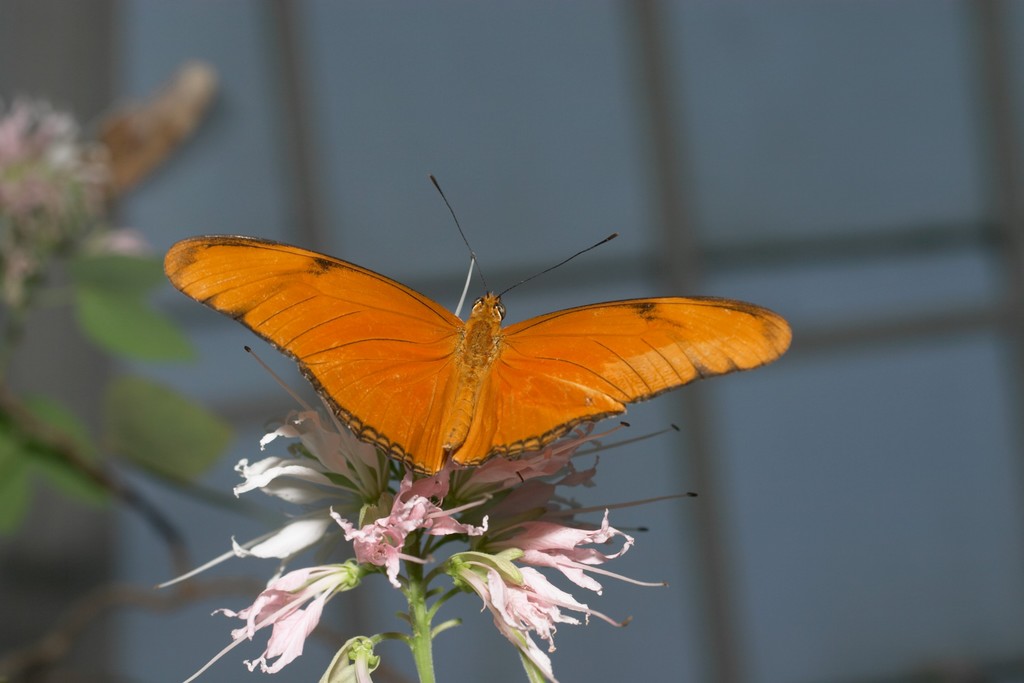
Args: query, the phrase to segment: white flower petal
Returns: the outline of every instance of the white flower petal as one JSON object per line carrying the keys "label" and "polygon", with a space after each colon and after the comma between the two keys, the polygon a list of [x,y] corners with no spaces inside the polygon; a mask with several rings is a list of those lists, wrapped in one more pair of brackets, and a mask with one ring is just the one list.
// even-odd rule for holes
{"label": "white flower petal", "polygon": [[280,529],[265,540],[253,546],[247,550],[240,547],[235,551],[241,556],[253,556],[263,558],[271,558],[286,559],[309,547],[322,539],[325,533],[332,525],[332,521],[328,515],[320,517],[305,518],[292,521]]}
{"label": "white flower petal", "polygon": [[296,464],[294,460],[286,460],[279,458],[267,458],[253,465],[240,470],[245,481],[234,488],[235,496],[258,488],[270,495],[276,495],[274,491],[285,487],[274,488],[269,485],[277,478],[282,477],[324,485],[331,485],[331,481],[324,474],[309,466]]}

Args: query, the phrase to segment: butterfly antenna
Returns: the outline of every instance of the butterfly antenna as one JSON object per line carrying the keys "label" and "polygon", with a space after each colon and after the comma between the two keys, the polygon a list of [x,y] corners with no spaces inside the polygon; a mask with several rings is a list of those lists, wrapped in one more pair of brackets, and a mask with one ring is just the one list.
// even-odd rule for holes
{"label": "butterfly antenna", "polygon": [[461,310],[465,302],[472,277],[473,270],[476,263],[475,256],[471,256],[470,263],[462,293],[455,311],[455,316],[460,317],[461,315]]}
{"label": "butterfly antenna", "polygon": [[279,377],[257,354],[249,345],[243,347],[246,352],[250,354],[263,369],[270,374],[273,379],[305,410],[309,411],[313,409]]}
{"label": "butterfly antenna", "polygon": [[470,254],[471,258],[471,268],[475,264],[486,289],[486,280],[481,270],[479,269],[477,256],[470,245],[466,236],[450,203],[434,175],[430,173],[429,178],[441,197],[453,218],[460,235]]}
{"label": "butterfly antenna", "polygon": [[610,504],[606,504],[590,507],[575,507],[545,512],[545,517],[564,517],[595,512],[601,512],[605,510],[629,508],[663,501],[698,497],[698,493],[691,491],[687,491],[682,493],[664,495],[642,499]]}
{"label": "butterfly antenna", "polygon": [[[584,450],[577,451],[577,454],[583,456],[632,444],[650,439],[662,435],[671,431],[680,432],[679,428],[672,423],[670,426],[657,431],[626,439],[610,443],[604,443],[596,444]],[[602,437],[618,429],[616,428],[595,436]],[[620,426],[629,427],[628,423],[622,422]]]}
{"label": "butterfly antenna", "polygon": [[501,292],[498,296],[502,296],[511,290],[533,279],[549,272],[567,263],[575,258],[612,240],[619,236],[617,232],[578,252],[558,263],[524,279],[512,285]]}
{"label": "butterfly antenna", "polygon": [[429,178],[441,197],[453,218],[460,235],[470,254],[471,259],[464,287],[457,306],[455,310],[455,315],[460,317],[462,308],[465,303],[474,268],[478,272],[485,289],[488,290],[486,280],[479,266],[476,254],[469,243],[467,238],[450,203],[434,175],[430,173]]}

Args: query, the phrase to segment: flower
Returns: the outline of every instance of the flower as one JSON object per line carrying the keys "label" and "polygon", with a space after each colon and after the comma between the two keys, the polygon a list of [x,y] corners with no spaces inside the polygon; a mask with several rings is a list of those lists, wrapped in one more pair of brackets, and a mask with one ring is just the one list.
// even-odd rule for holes
{"label": "flower", "polygon": [[40,212],[62,217],[69,212],[83,209],[98,210],[107,176],[106,166],[92,149],[78,141],[78,126],[69,114],[55,111],[46,103],[21,99],[14,102],[0,121],[0,208],[4,214],[16,218],[26,218]]}
{"label": "flower", "polygon": [[285,563],[303,551],[326,541],[337,528],[331,517],[336,507],[357,515],[370,504],[388,497],[388,461],[371,446],[359,441],[332,416],[326,423],[318,412],[309,409],[290,414],[282,426],[264,436],[260,442],[261,449],[279,437],[297,438],[300,442],[289,457],[271,456],[252,463],[243,458],[235,468],[244,481],[233,489],[236,496],[255,490],[303,508],[302,513],[294,516],[280,528],[243,543],[232,540],[232,549],[187,573],[160,585],[164,587],[183,581],[232,557],[276,558]]}
{"label": "flower", "polygon": [[[556,587],[535,566],[556,569],[574,584],[601,595],[602,586],[592,575],[601,575],[644,586],[664,586],[660,583],[641,582],[606,570],[598,566],[622,555],[634,545],[634,538],[611,526],[606,508],[599,526],[574,519],[576,515],[592,510],[580,508],[557,492],[560,487],[592,486],[598,460],[590,467],[579,471],[572,461],[580,446],[595,438],[590,425],[534,456],[517,461],[492,460],[470,473],[460,483],[460,492],[492,496],[493,503],[482,506],[490,521],[490,530],[472,541],[472,551],[452,555],[445,569],[463,587],[475,592],[492,614],[499,630],[519,651],[525,663],[549,680],[554,681],[550,659],[537,645],[530,634],[536,634],[554,650],[553,637],[558,623],[578,624],[580,620],[565,611],[596,617],[618,626],[622,624],[580,602],[570,594]],[[603,552],[592,546],[606,544],[618,538],[622,545],[614,552]]]}
{"label": "flower", "polygon": [[29,296],[30,283],[39,276],[50,254],[75,239],[88,234],[97,228],[108,176],[107,167],[95,149],[78,141],[78,126],[69,114],[54,111],[47,103],[19,99],[4,112],[0,108],[0,282],[4,302],[11,307],[23,307]]}
{"label": "flower", "polygon": [[513,550],[493,555],[471,551],[455,554],[448,560],[447,570],[457,582],[476,593],[491,612],[498,630],[549,680],[556,683],[549,657],[540,649],[530,636],[531,631],[549,643],[549,652],[555,649],[553,638],[558,623],[579,624],[579,619],[563,613],[563,609],[579,612],[588,619],[592,614],[618,627],[623,625],[575,600],[571,595],[552,585],[542,573],[530,567],[517,567],[512,561],[521,557],[521,553]]}
{"label": "flower", "polygon": [[[521,562],[532,565],[551,567],[558,570],[576,585],[591,590],[600,595],[602,591],[601,585],[586,572],[601,573],[640,585],[663,585],[640,582],[596,568],[596,564],[601,564],[624,554],[634,543],[634,538],[610,526],[608,520],[608,510],[605,511],[601,526],[596,529],[587,529],[560,524],[548,521],[526,521],[518,525],[514,531],[501,539],[491,542],[489,547],[497,551],[513,548],[522,551]],[[608,542],[618,536],[625,540],[617,552],[606,554],[584,545]]]}
{"label": "flower", "polygon": [[276,673],[302,653],[305,640],[318,623],[324,606],[331,597],[358,585],[365,572],[355,563],[350,561],[343,564],[319,566],[296,570],[271,580],[266,589],[260,593],[252,605],[237,612],[225,608],[214,612],[245,620],[245,625],[232,631],[232,642],[185,682],[192,681],[230,650],[245,640],[251,640],[257,631],[268,626],[273,628],[264,653],[255,660],[245,662],[252,672],[258,665],[265,673]]}
{"label": "flower", "polygon": [[[339,488],[347,491],[349,495],[364,501],[376,500],[387,489],[389,476],[388,460],[373,446],[358,440],[331,413],[326,425],[318,411],[308,409],[290,414],[282,426],[262,438],[260,442],[261,450],[278,437],[298,438],[303,450],[292,449],[292,458],[269,458],[254,465],[252,469],[239,469],[247,481],[235,488],[235,495],[258,488],[271,495],[295,502],[306,503],[338,495]],[[271,485],[279,476],[285,480]],[[329,487],[328,491],[321,490],[323,486]],[[291,486],[281,485],[289,481]]]}
{"label": "flower", "polygon": [[429,535],[439,536],[460,533],[469,536],[481,536],[487,529],[487,520],[480,526],[461,523],[454,518],[455,514],[475,505],[471,504],[447,510],[441,508],[439,504],[432,502],[431,497],[441,500],[448,491],[449,472],[446,467],[436,475],[415,480],[410,472],[405,475],[394,501],[389,515],[377,519],[359,528],[332,511],[332,516],[344,531],[346,540],[353,541],[357,561],[385,567],[388,578],[394,587],[400,588],[402,584],[398,581],[399,559],[423,563],[426,558],[418,558],[401,552],[407,537],[413,531],[422,530]]}
{"label": "flower", "polygon": [[[283,425],[262,439],[261,448],[280,437],[298,439],[286,455],[272,455],[252,463],[243,459],[236,468],[242,477],[236,496],[258,489],[303,510],[280,528],[243,544],[233,542],[233,550],[195,571],[200,571],[232,555],[279,558],[284,565],[302,551],[339,535],[352,544],[353,558],[342,565],[328,565],[293,571],[273,580],[250,607],[238,612],[219,610],[246,622],[232,633],[233,641],[213,661],[262,628],[273,626],[265,652],[247,666],[275,673],[296,657],[330,597],[355,586],[366,574],[381,573],[407,597],[412,636],[386,634],[350,639],[335,657],[320,683],[366,683],[379,662],[372,649],[381,639],[401,637],[413,648],[418,666],[429,661],[430,638],[455,623],[430,624],[443,602],[463,591],[474,592],[488,609],[499,632],[515,646],[532,680],[555,680],[550,657],[558,625],[586,622],[593,616],[616,626],[623,625],[555,585],[541,570],[555,570],[575,585],[600,595],[603,587],[596,577],[610,577],[645,586],[664,585],[637,581],[611,572],[600,566],[622,555],[634,545],[634,538],[610,525],[608,508],[582,508],[561,491],[592,484],[598,461],[580,470],[572,462],[580,447],[598,437],[589,425],[538,453],[513,460],[494,459],[476,468],[461,469],[450,463],[433,476],[418,476],[389,460],[374,447],[357,441],[338,421],[307,409],[289,416]],[[433,571],[403,570],[403,561],[417,567],[433,562],[432,552],[448,541],[463,541],[469,548],[452,554]],[[443,574],[451,577],[456,589],[445,592],[428,585]],[[576,518],[600,510],[604,512],[599,524]],[[547,642],[547,653],[536,641]]]}
{"label": "flower", "polygon": [[93,236],[85,246],[87,252],[97,254],[115,254],[140,257],[147,256],[152,253],[152,247],[140,231],[130,228],[117,228]]}
{"label": "flower", "polygon": [[[474,545],[474,549],[497,554],[507,550],[518,550],[521,563],[557,569],[578,586],[601,593],[601,585],[586,572],[604,574],[642,585],[662,585],[638,582],[595,567],[625,553],[635,542],[632,537],[610,526],[607,508],[599,526],[578,522],[573,518],[580,510],[557,493],[558,487],[592,486],[592,479],[596,473],[597,461],[588,469],[578,471],[571,460],[580,446],[594,439],[591,425],[521,464],[516,461],[488,461],[470,480],[478,485],[480,480],[502,487],[508,487],[513,474],[520,484],[510,489],[487,510],[491,521],[491,531]],[[587,545],[607,543],[618,537],[623,540],[621,548],[615,553],[603,553]]]}

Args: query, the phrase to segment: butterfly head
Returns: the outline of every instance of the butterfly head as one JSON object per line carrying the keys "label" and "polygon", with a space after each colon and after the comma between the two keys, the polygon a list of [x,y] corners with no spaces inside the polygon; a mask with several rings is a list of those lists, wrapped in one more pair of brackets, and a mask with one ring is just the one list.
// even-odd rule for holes
{"label": "butterfly head", "polygon": [[506,311],[505,307],[500,298],[500,296],[489,292],[476,300],[473,306],[471,317],[478,319],[488,319],[500,323],[505,317]]}

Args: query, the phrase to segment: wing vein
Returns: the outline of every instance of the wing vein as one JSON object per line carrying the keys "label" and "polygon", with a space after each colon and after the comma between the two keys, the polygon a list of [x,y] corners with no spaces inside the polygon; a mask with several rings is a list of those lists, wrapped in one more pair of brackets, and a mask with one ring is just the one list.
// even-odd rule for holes
{"label": "wing vein", "polygon": [[[430,342],[420,342],[412,340],[398,338],[378,337],[372,338],[362,338],[338,344],[320,350],[308,352],[302,356],[307,365],[314,364],[307,362],[309,358],[331,352],[340,349],[361,344],[377,342],[391,342],[415,345],[425,345]],[[345,360],[349,362],[363,360],[379,360],[379,357],[371,357],[369,358],[349,358]],[[439,358],[444,358],[448,354],[440,354],[435,357],[428,358],[427,360],[435,360]]]}
{"label": "wing vein", "polygon": [[[620,360],[623,364],[631,370],[644,385],[650,394],[654,390],[647,381],[640,371],[628,360],[616,351],[600,341],[594,339],[594,343],[603,348]],[[641,340],[649,346],[645,340]]]}
{"label": "wing vein", "polygon": [[300,338],[324,326],[358,313],[360,311],[350,311],[335,316],[319,322],[302,331],[290,339],[282,343],[281,345],[286,347],[290,346]]}
{"label": "wing vein", "polygon": [[[564,363],[578,368],[587,372],[602,381],[613,387],[624,396],[629,396],[629,392],[624,391],[620,386],[605,376],[583,364],[562,358],[540,356],[536,356],[537,359]],[[584,386],[561,377],[553,376],[552,379],[561,382],[578,386]]]}
{"label": "wing vein", "polygon": [[[664,355],[659,348],[651,344],[645,340],[643,340],[646,345],[663,360],[679,381],[680,385],[684,384],[688,381],[680,374],[678,370],[669,358]],[[676,340],[672,340],[678,345],[680,342]]]}
{"label": "wing vein", "polygon": [[303,304],[316,298],[315,294],[301,300],[291,303],[284,307],[276,311],[266,318],[257,323],[253,323],[250,327],[260,327],[267,324],[271,320],[277,316],[288,311],[295,307]]}

